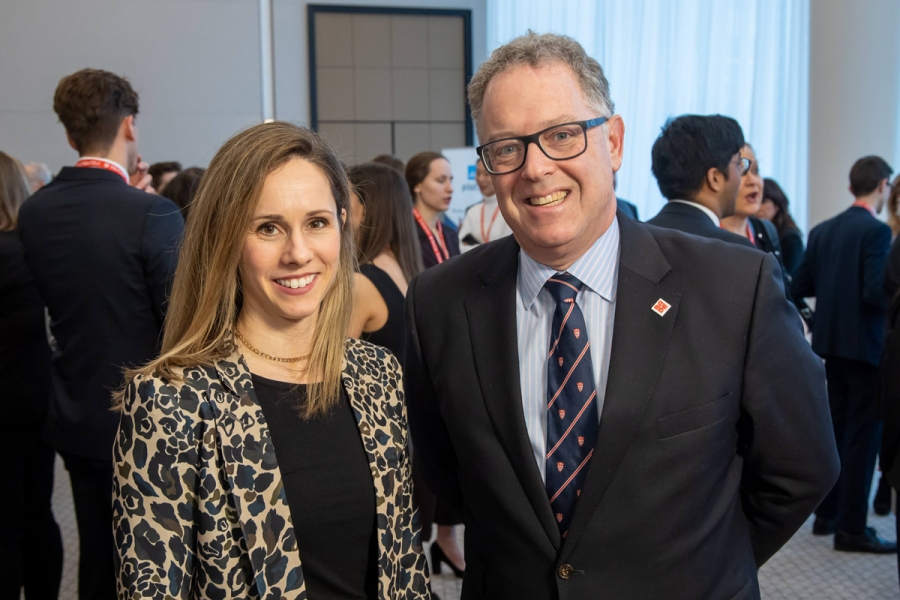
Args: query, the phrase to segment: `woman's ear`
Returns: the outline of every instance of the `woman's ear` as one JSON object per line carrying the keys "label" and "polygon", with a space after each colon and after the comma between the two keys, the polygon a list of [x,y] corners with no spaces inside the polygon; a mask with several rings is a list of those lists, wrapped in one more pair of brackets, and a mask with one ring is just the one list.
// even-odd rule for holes
{"label": "woman's ear", "polygon": [[346,225],[347,212],[346,208],[342,208],[341,211],[341,219],[342,225]]}

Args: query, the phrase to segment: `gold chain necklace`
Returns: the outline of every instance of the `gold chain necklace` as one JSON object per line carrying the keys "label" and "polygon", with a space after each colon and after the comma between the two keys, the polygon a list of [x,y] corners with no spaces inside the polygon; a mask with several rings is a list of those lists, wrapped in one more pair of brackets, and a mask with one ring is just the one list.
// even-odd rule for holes
{"label": "gold chain necklace", "polygon": [[239,340],[250,350],[254,353],[262,357],[272,361],[286,363],[295,363],[309,358],[310,354],[300,356],[293,358],[282,358],[269,355],[258,350],[249,343],[240,332],[240,331],[235,328],[235,333]]}

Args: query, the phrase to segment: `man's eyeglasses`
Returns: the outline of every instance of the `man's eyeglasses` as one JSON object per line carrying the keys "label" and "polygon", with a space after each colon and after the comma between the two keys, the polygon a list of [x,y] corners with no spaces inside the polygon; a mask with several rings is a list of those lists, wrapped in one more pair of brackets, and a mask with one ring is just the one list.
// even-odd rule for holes
{"label": "man's eyeglasses", "polygon": [[524,165],[529,145],[534,142],[548,158],[559,161],[574,158],[584,153],[587,148],[587,130],[602,125],[608,121],[608,117],[601,117],[590,120],[571,122],[553,126],[530,135],[506,138],[490,142],[475,149],[481,158],[488,172],[495,175],[507,174],[517,170]]}

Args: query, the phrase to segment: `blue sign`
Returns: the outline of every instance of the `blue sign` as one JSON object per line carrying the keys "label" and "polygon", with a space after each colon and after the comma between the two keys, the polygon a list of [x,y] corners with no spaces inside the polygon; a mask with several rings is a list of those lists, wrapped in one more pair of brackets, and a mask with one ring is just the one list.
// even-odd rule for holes
{"label": "blue sign", "polygon": [[476,165],[470,165],[468,168],[468,180],[473,181],[475,180],[477,170]]}

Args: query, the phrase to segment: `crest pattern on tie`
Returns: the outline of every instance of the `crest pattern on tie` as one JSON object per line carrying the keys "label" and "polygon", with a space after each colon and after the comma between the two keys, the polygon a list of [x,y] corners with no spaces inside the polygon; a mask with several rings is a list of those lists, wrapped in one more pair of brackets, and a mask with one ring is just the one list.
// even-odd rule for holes
{"label": "crest pattern on tie", "polygon": [[544,286],[556,302],[551,333],[551,343],[548,359],[548,401],[546,475],[546,490],[562,536],[566,536],[579,497],[587,476],[598,430],[598,417],[596,397],[596,381],[594,377],[588,336],[583,314],[576,301],[577,295],[584,284],[568,273],[558,273],[548,279]]}

